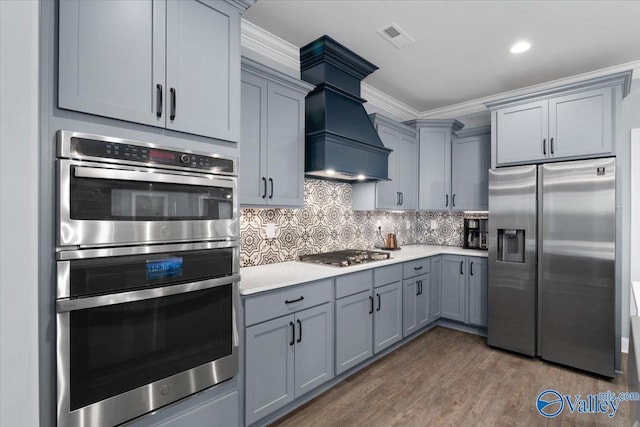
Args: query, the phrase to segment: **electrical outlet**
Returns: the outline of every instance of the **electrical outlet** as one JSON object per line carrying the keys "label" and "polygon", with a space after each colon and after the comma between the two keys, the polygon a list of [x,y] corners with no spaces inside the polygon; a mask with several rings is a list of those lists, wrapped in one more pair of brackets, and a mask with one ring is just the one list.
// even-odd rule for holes
{"label": "electrical outlet", "polygon": [[406,220],[406,230],[411,230],[411,224],[409,220]]}
{"label": "electrical outlet", "polygon": [[438,227],[437,221],[434,219],[432,219],[431,222],[431,230],[436,230]]}
{"label": "electrical outlet", "polygon": [[382,225],[381,221],[379,220],[377,221],[376,222],[376,227],[379,231],[381,229]]}
{"label": "electrical outlet", "polygon": [[271,239],[276,238],[276,224],[274,223],[267,223],[265,227],[265,231],[266,237],[267,239]]}

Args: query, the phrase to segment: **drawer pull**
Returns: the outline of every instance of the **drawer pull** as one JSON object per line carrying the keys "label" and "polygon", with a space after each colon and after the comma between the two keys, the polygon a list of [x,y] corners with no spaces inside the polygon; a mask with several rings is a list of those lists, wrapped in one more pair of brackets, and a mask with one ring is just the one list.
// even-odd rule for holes
{"label": "drawer pull", "polygon": [[415,269],[417,271],[422,269],[423,267],[424,266],[420,266],[418,267],[414,267],[414,271]]}
{"label": "drawer pull", "polygon": [[297,299],[293,300],[285,300],[285,304],[289,304],[299,302],[305,299],[304,298],[303,296],[302,296]]}

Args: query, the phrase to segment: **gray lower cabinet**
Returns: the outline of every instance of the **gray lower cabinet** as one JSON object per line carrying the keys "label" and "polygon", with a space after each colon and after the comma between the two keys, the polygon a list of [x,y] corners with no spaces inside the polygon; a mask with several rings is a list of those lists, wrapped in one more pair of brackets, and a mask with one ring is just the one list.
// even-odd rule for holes
{"label": "gray lower cabinet", "polygon": [[429,274],[423,274],[412,278],[403,280],[403,336],[407,336],[417,331],[431,322],[430,311],[430,291]]}
{"label": "gray lower cabinet", "polygon": [[292,78],[249,59],[242,57],[242,109],[239,178],[238,179],[239,203],[243,205],[294,207],[302,207],[304,203],[304,122],[305,96],[312,86],[304,82]]}
{"label": "gray lower cabinet", "polygon": [[442,258],[442,317],[448,319],[486,328],[487,320],[487,259],[483,257],[472,257],[445,255]]}
{"label": "gray lower cabinet", "polygon": [[442,309],[441,315],[443,318],[462,322],[466,322],[466,287],[465,262],[466,260],[464,256],[444,255],[442,258],[442,295],[441,299]]}
{"label": "gray lower cabinet", "polygon": [[340,374],[373,356],[373,322],[374,302],[371,290],[366,290],[343,298],[337,299],[335,303],[336,331],[336,374]]}
{"label": "gray lower cabinet", "polygon": [[[240,135],[240,15],[246,7],[237,2],[184,0],[180,1],[151,0],[132,2],[61,0],[59,10],[59,56],[58,107],[67,109],[236,142]],[[117,22],[117,31],[112,30]]]}
{"label": "gray lower cabinet", "polygon": [[441,290],[442,284],[441,282],[442,260],[441,256],[430,257],[430,280],[429,284],[430,296],[430,308],[429,312],[431,323],[441,317]]}
{"label": "gray lower cabinet", "polygon": [[487,258],[468,258],[469,280],[469,323],[478,326],[487,327],[487,287],[488,283]]}
{"label": "gray lower cabinet", "polygon": [[333,312],[331,303],[326,303],[319,306],[303,310],[291,315],[281,317],[246,328],[246,385],[245,390],[246,396],[245,407],[247,426],[291,402],[317,386],[333,378]]}
{"label": "gray lower cabinet", "polygon": [[238,392],[234,391],[221,397],[188,410],[176,416],[157,425],[157,427],[182,427],[186,426],[193,427],[226,427],[239,426],[238,413],[238,407],[239,403]]}
{"label": "gray lower cabinet", "polygon": [[374,353],[378,353],[393,344],[401,340],[403,336],[402,331],[402,282],[398,281],[393,283],[378,287],[374,289],[374,297],[376,305],[374,316]]}

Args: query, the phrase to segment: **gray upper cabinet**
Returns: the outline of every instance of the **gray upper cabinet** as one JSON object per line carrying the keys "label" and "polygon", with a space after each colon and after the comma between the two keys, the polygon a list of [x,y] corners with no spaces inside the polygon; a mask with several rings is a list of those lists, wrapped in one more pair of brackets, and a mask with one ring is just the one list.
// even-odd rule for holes
{"label": "gray upper cabinet", "polygon": [[[59,72],[58,107],[160,127],[165,127],[164,109],[159,118],[156,109],[160,95],[158,85],[165,86],[165,40],[166,2],[152,0],[133,2],[62,0],[59,5]],[[113,28],[117,22],[117,32]]]}
{"label": "gray upper cabinet", "polygon": [[307,93],[313,86],[251,60],[242,57],[242,109],[239,178],[239,200],[241,205],[292,207],[302,207],[304,203],[304,119],[305,97]]}
{"label": "gray upper cabinet", "polygon": [[461,131],[463,124],[455,120],[414,120],[407,123],[418,128],[419,142],[419,167],[418,210],[482,210],[488,208],[488,170],[490,166],[490,145],[489,128],[479,128]]}
{"label": "gray upper cabinet", "polygon": [[442,317],[448,319],[462,322],[466,322],[466,276],[465,257],[449,255],[442,256],[442,294],[441,298],[442,308]]}
{"label": "gray upper cabinet", "polygon": [[515,97],[491,102],[486,104],[492,111],[492,147],[494,154],[492,164],[499,165],[605,155],[614,152],[614,126],[615,114],[623,97],[627,95],[630,87],[631,70]]}
{"label": "gray upper cabinet", "polygon": [[385,147],[394,150],[389,154],[388,167],[388,181],[382,181],[366,183],[354,183],[352,187],[353,191],[352,206],[354,210],[371,210],[378,209],[401,210],[415,210],[417,206],[417,187],[418,165],[417,156],[418,150],[415,129],[376,113],[369,115]]}
{"label": "gray upper cabinet", "polygon": [[490,146],[491,140],[490,127],[467,130],[464,129],[456,133],[457,137],[452,140],[452,180],[451,184],[452,198],[451,203],[452,209],[461,210],[488,210],[488,171],[490,167]]}
{"label": "gray upper cabinet", "polygon": [[[59,9],[59,67],[58,106],[62,108],[210,137],[237,142],[240,134],[240,14],[246,9],[241,2],[153,0],[134,2],[90,2],[75,0],[62,0]],[[117,31],[112,30],[117,22]]]}
{"label": "gray upper cabinet", "polygon": [[499,110],[497,114],[497,139],[501,142],[497,148],[497,158],[499,164],[543,159],[547,156],[545,147],[548,131],[548,101],[539,101]]}
{"label": "gray upper cabinet", "polygon": [[179,0],[169,0],[167,4],[166,75],[167,95],[166,99],[167,113],[167,128],[174,130],[232,141],[239,141],[240,133],[240,15],[238,10],[226,3],[218,0]]}
{"label": "gray upper cabinet", "polygon": [[486,327],[487,323],[487,262],[487,258],[468,258],[469,280],[469,323],[477,326]]}

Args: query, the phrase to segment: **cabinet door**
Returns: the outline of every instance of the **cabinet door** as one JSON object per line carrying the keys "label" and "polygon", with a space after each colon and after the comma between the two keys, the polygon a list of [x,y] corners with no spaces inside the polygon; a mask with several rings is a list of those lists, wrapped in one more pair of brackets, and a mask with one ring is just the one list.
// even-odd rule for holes
{"label": "cabinet door", "polygon": [[336,300],[336,308],[335,312],[336,318],[336,374],[339,374],[360,363],[373,355],[372,348],[373,298],[370,290]]}
{"label": "cabinet door", "polygon": [[322,305],[295,313],[296,321],[295,368],[295,397],[297,398],[307,392],[334,377],[333,316],[332,304],[327,303]]}
{"label": "cabinet door", "polygon": [[399,146],[398,136],[396,132],[388,129],[383,125],[379,124],[377,127],[378,134],[385,147],[394,150],[389,154],[388,163],[388,175],[389,181],[380,181],[376,183],[376,207],[379,209],[399,209],[398,182],[398,176],[399,172],[398,168]]}
{"label": "cabinet door", "polygon": [[300,93],[271,82],[268,82],[267,131],[268,150],[267,155],[267,169],[269,184],[269,192],[267,198],[270,205],[298,207],[302,207],[304,203],[304,121],[305,96]]}
{"label": "cabinet door", "polygon": [[549,99],[549,120],[550,156],[554,158],[610,153],[612,149],[612,109],[611,102],[612,96],[611,87]]}
{"label": "cabinet door", "polygon": [[432,257],[430,261],[431,262],[430,269],[430,281],[429,285],[430,297],[430,312],[431,322],[437,320],[441,315],[441,271],[442,259],[439,257]]}
{"label": "cabinet door", "polygon": [[424,274],[416,278],[419,282],[419,292],[416,301],[416,314],[417,328],[419,329],[430,323],[430,283],[429,274]]}
{"label": "cabinet door", "polygon": [[374,289],[375,296],[376,310],[374,314],[374,354],[399,341],[402,337],[402,282],[399,281],[394,283]]}
{"label": "cabinet door", "polygon": [[442,317],[448,319],[462,322],[466,322],[465,315],[466,311],[465,304],[465,280],[466,276],[465,261],[465,257],[451,256],[444,256],[442,268]]}
{"label": "cabinet door", "polygon": [[469,278],[469,323],[479,326],[487,327],[487,259],[481,258],[468,258]]}
{"label": "cabinet door", "polygon": [[244,205],[263,205],[267,203],[266,150],[267,128],[266,124],[267,104],[267,81],[249,73],[242,73],[242,105],[241,134],[238,182],[239,204]]}
{"label": "cabinet door", "polygon": [[497,163],[500,164],[538,160],[546,158],[549,152],[548,135],[548,101],[545,100],[502,109],[497,111]]}
{"label": "cabinet door", "polygon": [[416,304],[419,287],[417,283],[417,278],[412,278],[403,280],[403,336],[405,337],[411,334],[417,330],[417,321]]}
{"label": "cabinet door", "polygon": [[400,209],[405,210],[415,210],[417,207],[417,193],[418,171],[417,165],[418,159],[418,151],[416,138],[412,138],[400,135],[399,140],[399,153],[397,170],[398,184],[398,190],[401,194],[401,200]]}
{"label": "cabinet door", "polygon": [[488,171],[490,167],[490,134],[454,139],[452,146],[452,210],[488,210]]}
{"label": "cabinet door", "polygon": [[419,189],[418,204],[420,210],[427,209],[443,210],[449,209],[451,205],[450,194],[451,183],[450,179],[451,173],[451,143],[450,139],[451,133],[449,129],[420,129],[419,156]]}
{"label": "cabinet door", "polygon": [[289,315],[246,328],[246,381],[246,423],[250,424],[293,401],[294,397],[294,315]]}
{"label": "cabinet door", "polygon": [[188,410],[168,420],[156,425],[156,427],[182,427],[186,426],[193,427],[227,427],[240,425],[238,418],[239,404],[238,391],[233,392]]}
{"label": "cabinet door", "polygon": [[163,0],[126,2],[64,0],[59,3],[59,66],[58,107],[67,109],[160,127],[165,127],[165,114],[161,109],[159,118],[157,112],[159,92],[156,85],[162,85],[163,103],[167,100],[165,84],[165,27],[166,5]]}
{"label": "cabinet door", "polygon": [[240,134],[240,21],[239,12],[233,7],[221,1],[207,0],[169,0],[167,4],[167,93],[166,100],[168,109],[167,128],[199,135],[237,142]]}

